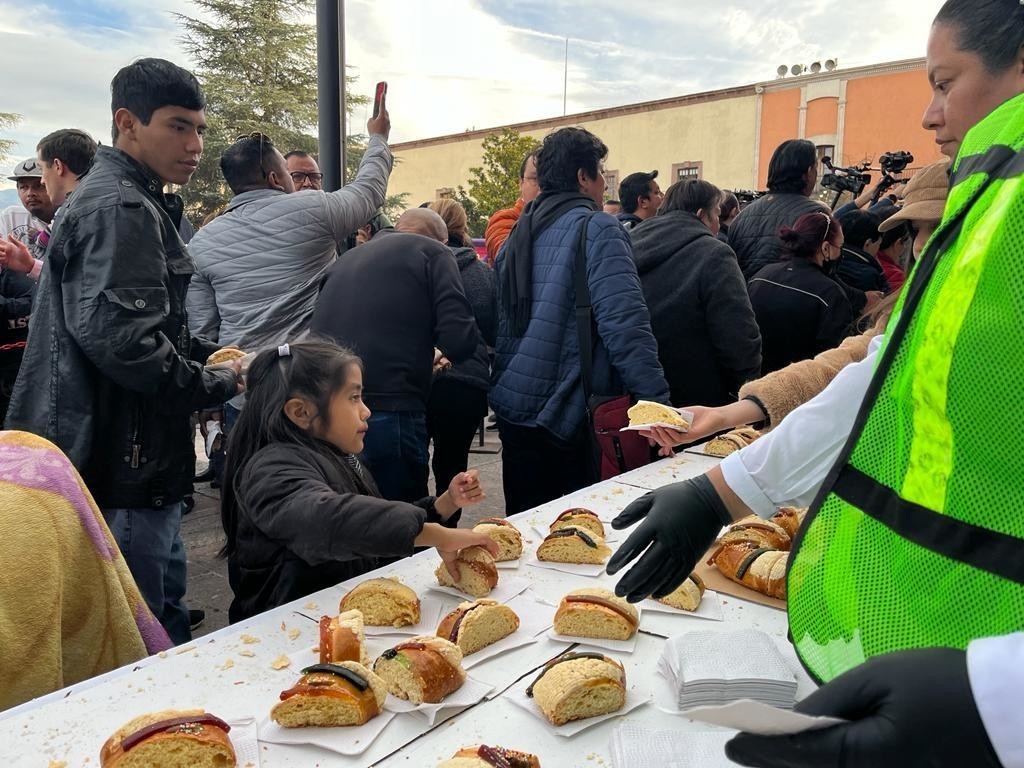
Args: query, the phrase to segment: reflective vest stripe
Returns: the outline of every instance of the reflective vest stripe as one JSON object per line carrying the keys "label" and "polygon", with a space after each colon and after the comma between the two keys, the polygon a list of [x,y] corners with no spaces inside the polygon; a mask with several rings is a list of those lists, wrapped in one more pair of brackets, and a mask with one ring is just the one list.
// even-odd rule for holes
{"label": "reflective vest stripe", "polygon": [[1024,173],[1024,154],[1006,145],[994,145],[983,153],[968,156],[960,160],[953,175],[953,182],[957,183],[964,178],[977,173],[984,173],[992,176],[997,179],[1009,179]]}
{"label": "reflective vest stripe", "polygon": [[842,500],[884,525],[902,538],[936,553],[1024,585],[1024,559],[1020,558],[1021,543],[1018,538],[937,513],[932,510],[901,498],[899,494],[849,464],[841,470],[831,491]]}

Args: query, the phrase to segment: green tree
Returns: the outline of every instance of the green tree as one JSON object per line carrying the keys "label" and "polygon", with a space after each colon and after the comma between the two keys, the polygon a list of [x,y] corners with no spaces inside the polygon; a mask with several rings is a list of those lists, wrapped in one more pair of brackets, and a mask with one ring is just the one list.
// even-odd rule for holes
{"label": "green tree", "polygon": [[451,194],[451,198],[462,205],[467,215],[469,232],[472,237],[483,237],[490,214],[481,208],[477,201],[471,197],[463,186],[459,185]]}
{"label": "green tree", "polygon": [[[21,115],[16,113],[0,112],[0,130],[6,130],[12,128],[19,123],[21,119]],[[14,139],[0,138],[0,164],[8,159],[10,152],[16,143]]]}
{"label": "green tree", "polygon": [[483,141],[482,166],[471,168],[467,195],[474,200],[477,208],[486,217],[500,209],[511,207],[519,197],[519,172],[523,159],[531,152],[539,147],[539,141],[529,136],[525,136],[508,127],[500,132],[487,136]]}
{"label": "green tree", "polygon": [[[282,153],[295,149],[317,154],[317,80],[315,27],[301,20],[313,14],[313,0],[193,0],[203,19],[177,14],[184,31],[181,41],[186,52],[201,65],[195,70],[206,92],[208,126],[202,163],[190,182],[181,190],[190,216],[199,219],[223,206],[232,197],[219,169],[219,156],[238,136],[258,131],[270,136]],[[346,178],[353,178],[366,146],[366,134],[352,133],[346,140]],[[350,117],[355,109],[369,103],[369,97],[357,94],[355,77],[347,77],[346,109]],[[390,205],[401,207],[403,196],[389,198]]]}

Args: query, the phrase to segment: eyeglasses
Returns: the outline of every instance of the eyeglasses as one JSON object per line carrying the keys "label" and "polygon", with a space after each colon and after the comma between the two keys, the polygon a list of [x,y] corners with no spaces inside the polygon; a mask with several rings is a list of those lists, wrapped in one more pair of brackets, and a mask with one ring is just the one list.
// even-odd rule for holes
{"label": "eyeglasses", "polygon": [[236,142],[246,140],[259,142],[259,163],[261,171],[264,177],[268,176],[268,172],[265,168],[264,163],[264,146],[273,147],[273,143],[271,139],[261,132],[255,131],[248,134],[243,134],[236,137]]}
{"label": "eyeglasses", "polygon": [[298,171],[290,172],[290,176],[295,184],[302,184],[307,179],[312,183],[318,183],[322,182],[324,174],[319,172],[310,173]]}

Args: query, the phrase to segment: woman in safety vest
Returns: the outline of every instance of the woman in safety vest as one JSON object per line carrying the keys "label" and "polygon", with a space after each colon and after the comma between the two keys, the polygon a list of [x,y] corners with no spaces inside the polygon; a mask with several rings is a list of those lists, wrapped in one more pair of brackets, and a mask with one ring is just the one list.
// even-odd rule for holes
{"label": "woman in safety vest", "polygon": [[795,411],[768,435],[728,458],[706,475],[660,489],[629,505],[612,524],[620,529],[642,521],[608,564],[613,574],[641,555],[615,590],[633,601],[666,594],[684,579],[724,525],[753,512],[768,517],[779,504],[814,502],[791,551],[787,585],[790,630],[798,657],[822,687],[796,706],[800,712],[846,718],[850,723],[783,738],[739,734],[726,748],[730,759],[752,766],[813,766],[954,765],[1024,768],[1024,723],[1019,702],[1024,680],[1024,452],[997,437],[1024,433],[1024,415],[1005,406],[1019,390],[1024,370],[1024,0],[948,0],[936,16],[928,43],[927,69],[934,96],[922,120],[945,154],[954,159],[946,213],[904,289],[884,335],[873,342],[865,361],[845,367],[823,393]]}

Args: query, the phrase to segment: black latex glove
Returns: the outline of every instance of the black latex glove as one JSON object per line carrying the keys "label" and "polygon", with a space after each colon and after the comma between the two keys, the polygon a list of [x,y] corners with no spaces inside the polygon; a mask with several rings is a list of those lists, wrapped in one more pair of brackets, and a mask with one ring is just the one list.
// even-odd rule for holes
{"label": "black latex glove", "polygon": [[670,593],[691,573],[695,564],[715,539],[723,526],[731,522],[728,511],[707,477],[703,475],[650,492],[628,505],[610,524],[615,530],[623,529],[646,517],[636,530],[632,532],[608,563],[607,572],[613,575],[643,552],[639,560],[618,582],[615,589],[616,594],[632,602],[638,602],[650,596],[661,597]]}
{"label": "black latex glove", "polygon": [[851,723],[789,736],[766,737],[740,733],[725,745],[729,759],[746,766],[798,768],[816,766],[840,766],[844,768],[877,768],[881,766],[970,766],[974,768],[999,768],[1000,764],[980,718],[969,683],[965,652],[956,649],[932,648],[903,651],[877,657],[829,682],[798,704],[795,710],[813,715],[829,715],[850,719]]}

